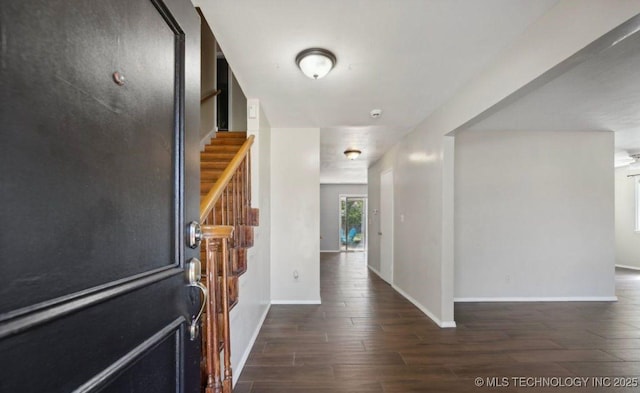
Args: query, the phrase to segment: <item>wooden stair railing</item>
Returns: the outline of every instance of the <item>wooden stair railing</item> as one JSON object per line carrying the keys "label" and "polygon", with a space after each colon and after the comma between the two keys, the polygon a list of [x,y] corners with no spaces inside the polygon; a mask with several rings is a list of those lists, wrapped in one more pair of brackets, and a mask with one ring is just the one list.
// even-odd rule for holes
{"label": "wooden stair railing", "polygon": [[[253,227],[258,225],[258,209],[251,208],[251,168],[250,149],[255,138],[250,135],[245,141],[219,176],[211,188],[201,200],[200,215],[204,245],[201,250],[201,257],[206,260],[205,281],[208,291],[208,301],[206,307],[206,315],[203,319],[203,358],[205,378],[204,393],[232,393],[232,379],[229,312],[238,301],[238,277],[247,270],[247,249],[253,245]],[[220,351],[224,351],[222,365],[220,359]],[[203,178],[202,182],[212,180]]]}
{"label": "wooden stair railing", "polygon": [[214,90],[208,93],[203,97],[201,99],[201,103],[203,103],[210,99],[211,98],[216,96],[220,94],[223,91],[218,89],[219,90]]}
{"label": "wooden stair railing", "polygon": [[[222,284],[228,271],[228,241],[231,237],[233,232],[233,226],[203,226],[202,231],[205,244],[206,260],[206,277],[205,284],[208,290],[206,309],[206,315],[204,319],[203,351],[206,377],[205,382],[205,393],[231,392],[231,370],[229,352],[230,342],[228,314],[229,308],[225,297],[221,297],[226,291],[226,285],[219,286],[219,279],[222,275]],[[220,351],[225,348],[225,372],[224,381],[221,376]],[[229,380],[227,382],[227,369]],[[220,324],[222,320],[222,330]]]}

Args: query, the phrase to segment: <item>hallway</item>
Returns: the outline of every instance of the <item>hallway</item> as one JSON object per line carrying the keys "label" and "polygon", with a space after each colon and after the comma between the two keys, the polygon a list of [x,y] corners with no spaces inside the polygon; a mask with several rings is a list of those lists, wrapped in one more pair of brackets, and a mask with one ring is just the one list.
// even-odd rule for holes
{"label": "hallway", "polygon": [[[441,329],[366,267],[366,253],[322,253],[321,258],[321,287],[322,305],[272,306],[234,391],[238,393],[385,392],[559,392],[637,392],[638,388],[593,387],[593,377],[612,377],[604,383],[621,382],[635,384],[640,376],[640,272],[620,269],[616,277],[618,303],[476,303],[457,304],[455,310],[457,329]],[[579,381],[563,377],[585,377],[582,388],[525,386],[529,381],[517,388],[514,377],[560,377],[547,383]],[[482,377],[482,383],[502,383],[501,388],[475,387],[476,377]],[[617,375],[631,378],[615,380]]]}

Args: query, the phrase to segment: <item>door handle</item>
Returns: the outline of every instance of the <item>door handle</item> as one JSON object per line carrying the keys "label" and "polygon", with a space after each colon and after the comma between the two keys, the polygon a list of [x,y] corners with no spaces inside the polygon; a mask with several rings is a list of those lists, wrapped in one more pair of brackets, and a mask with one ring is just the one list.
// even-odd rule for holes
{"label": "door handle", "polygon": [[197,258],[193,258],[187,263],[187,267],[186,271],[188,286],[199,288],[203,296],[202,304],[198,313],[196,316],[192,317],[191,323],[189,327],[190,338],[192,342],[197,338],[199,329],[199,322],[203,314],[208,298],[208,289],[200,282],[201,278],[201,262]]}

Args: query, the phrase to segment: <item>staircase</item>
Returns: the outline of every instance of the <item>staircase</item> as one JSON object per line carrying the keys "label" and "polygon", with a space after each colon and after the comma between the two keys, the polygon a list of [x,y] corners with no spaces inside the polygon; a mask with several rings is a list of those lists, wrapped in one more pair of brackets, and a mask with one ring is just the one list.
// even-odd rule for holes
{"label": "staircase", "polygon": [[[217,132],[215,136],[200,154],[201,169],[200,182],[200,188],[201,202],[205,198],[246,141],[247,137],[246,132]],[[210,218],[210,223],[214,224],[235,226],[235,234],[243,236],[235,236],[230,249],[233,266],[229,280],[230,294],[229,292],[230,309],[236,305],[238,297],[238,277],[246,271],[247,263],[247,254],[246,249],[253,245],[253,228],[234,224],[243,224],[236,221],[234,217],[224,216],[225,210],[223,205],[226,201],[230,205],[243,203],[233,194],[219,199],[214,206],[214,211]],[[206,260],[206,251],[204,246],[201,250],[201,260]],[[233,185],[237,185],[240,179],[234,179]],[[246,232],[241,234],[240,230]]]}
{"label": "staircase", "polygon": [[216,137],[211,139],[210,143],[206,145],[204,150],[200,155],[200,163],[201,175],[200,188],[201,200],[209,192],[224,170],[229,164],[246,140],[246,132],[217,132]]}
{"label": "staircase", "polygon": [[[258,225],[258,209],[251,208],[251,172],[250,149],[253,142],[253,136],[247,138],[246,132],[218,132],[201,153],[200,218],[202,229],[201,260],[206,261],[203,278],[207,291],[206,305],[202,331],[203,349],[202,358],[205,393],[232,393],[232,379],[230,343],[229,311],[237,304],[239,293],[238,277],[247,270],[247,249],[253,246],[253,227]],[[223,362],[219,357],[223,351]]]}

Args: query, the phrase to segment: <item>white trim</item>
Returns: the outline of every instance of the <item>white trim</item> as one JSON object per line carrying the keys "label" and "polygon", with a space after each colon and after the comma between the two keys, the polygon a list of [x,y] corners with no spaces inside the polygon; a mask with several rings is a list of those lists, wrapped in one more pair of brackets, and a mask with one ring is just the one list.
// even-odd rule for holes
{"label": "white trim", "polygon": [[[439,327],[444,328],[456,328],[456,321],[442,321],[434,315],[416,300],[398,287],[394,284],[390,284],[394,290],[395,290],[409,301],[421,311],[436,323]],[[369,265],[366,266],[373,272],[381,279],[386,282],[378,270]]]}
{"label": "white trim", "polygon": [[232,386],[234,386],[239,378],[253,347],[258,336],[262,326],[266,318],[272,304],[267,304],[267,306],[261,317],[259,322],[250,340],[249,339],[249,344],[246,348],[233,374]]}
{"label": "white trim", "polygon": [[391,284],[392,288],[395,290],[409,301],[427,316],[436,323],[439,327],[444,328],[455,328],[456,326],[455,321],[442,321],[415,299],[394,284]]}
{"label": "white trim", "polygon": [[605,302],[612,302],[618,300],[617,296],[603,296],[599,297],[594,297],[476,297],[454,298],[454,302],[528,302]]}
{"label": "white trim", "polygon": [[213,126],[215,127],[210,131],[202,138],[201,137],[200,146],[200,152],[204,151],[206,145],[208,145],[211,139],[214,137],[217,130],[217,126]]}
{"label": "white trim", "polygon": [[321,253],[337,253],[341,252],[341,250],[320,250]]}
{"label": "white trim", "polygon": [[321,181],[320,184],[323,185],[366,185],[369,183],[367,182],[348,182],[344,183],[332,182],[325,182]]}
{"label": "white trim", "polygon": [[615,267],[623,268],[633,270],[640,270],[640,267],[630,266],[626,265],[616,264]]}
{"label": "white trim", "polygon": [[374,268],[370,265],[367,264],[368,269],[369,269],[373,272],[381,279],[386,282],[383,278],[381,274],[378,270]]}
{"label": "white trim", "polygon": [[640,178],[635,177],[637,178],[634,178],[635,202],[635,232],[636,232],[640,231]]}
{"label": "white trim", "polygon": [[272,300],[271,303],[273,305],[307,305],[322,304],[320,299],[316,300]]}
{"label": "white trim", "polygon": [[[380,270],[387,270],[382,268],[382,264],[387,264],[383,261],[382,254],[383,244],[387,238],[389,239],[390,257],[391,259],[389,268],[390,270],[388,280],[385,278],[382,279],[393,285],[394,277],[395,251],[395,242],[394,238],[395,234],[395,196],[394,192],[395,182],[395,172],[393,167],[381,171],[379,176],[380,188],[378,196],[379,198],[379,207],[381,211],[383,211],[388,208],[390,211],[390,222],[388,222],[389,228],[384,228],[388,233],[383,235],[382,233],[383,219],[382,214],[380,214],[378,222],[379,226],[378,231],[378,235],[382,234],[384,238],[380,239],[378,246],[379,252]],[[390,206],[382,206],[382,194],[384,190],[382,186],[382,178],[390,173],[391,179]]]}

